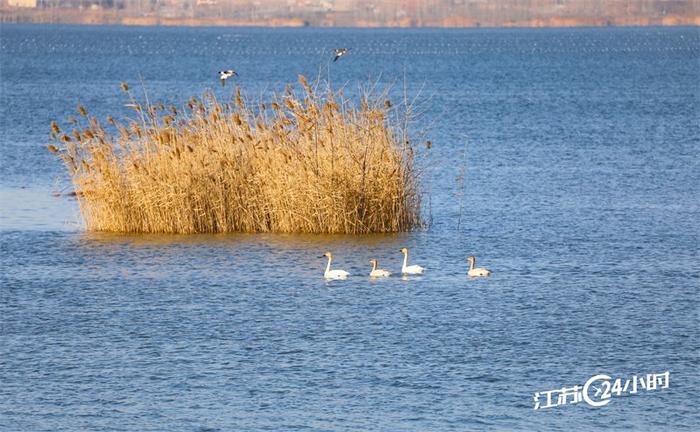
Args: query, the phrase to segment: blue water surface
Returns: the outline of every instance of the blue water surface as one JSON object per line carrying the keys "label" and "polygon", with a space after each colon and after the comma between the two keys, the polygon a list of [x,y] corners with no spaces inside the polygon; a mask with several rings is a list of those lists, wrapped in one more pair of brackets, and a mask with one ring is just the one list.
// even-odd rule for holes
{"label": "blue water surface", "polygon": [[[700,430],[699,260],[700,34],[699,28],[394,30],[389,29],[148,28],[2,25],[0,29],[0,430],[7,431],[253,431],[600,430]],[[237,69],[236,81],[250,98],[266,99],[302,74],[326,79],[354,94],[362,86],[390,87],[391,99],[413,101],[416,140],[431,139],[433,149],[421,151],[427,229],[405,234],[364,236],[236,235],[163,236],[85,233],[74,199],[53,194],[72,190],[60,162],[46,150],[50,122],[75,115],[78,102],[100,117],[130,115],[118,83],[125,81],[152,100],[179,104],[210,89],[226,100],[234,86],[220,87],[216,70]],[[592,408],[583,402],[534,411],[533,393],[582,383],[599,372],[620,378],[670,371],[670,388],[617,397],[603,408]],[[385,269],[399,271],[402,246],[411,248],[411,260],[428,268],[425,276],[369,281],[369,259],[375,257]],[[322,276],[324,250],[333,250],[337,266],[353,273],[348,281],[327,283]],[[468,254],[494,272],[490,279],[469,280],[466,276]],[[332,64],[333,47],[352,47],[351,54]]]}

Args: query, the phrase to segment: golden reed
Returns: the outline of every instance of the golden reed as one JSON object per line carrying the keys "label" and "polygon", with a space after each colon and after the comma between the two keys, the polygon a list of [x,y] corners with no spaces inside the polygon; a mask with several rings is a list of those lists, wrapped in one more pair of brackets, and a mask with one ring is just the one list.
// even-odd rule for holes
{"label": "golden reed", "polygon": [[52,122],[50,151],[60,154],[70,174],[86,227],[90,231],[166,233],[278,232],[283,233],[367,233],[407,231],[420,225],[420,197],[414,151],[407,136],[406,123],[393,111],[392,104],[377,97],[373,103],[366,94],[359,108],[329,88],[319,92],[300,76],[302,91],[295,93],[291,88],[268,104],[248,105],[238,88],[231,103],[220,103],[212,94],[190,99],[184,109],[138,103],[124,83],[121,89],[128,94],[137,119],[119,123],[109,116],[107,129],[81,105],[78,109],[79,118],[70,118],[72,133],[64,132],[56,122]]}

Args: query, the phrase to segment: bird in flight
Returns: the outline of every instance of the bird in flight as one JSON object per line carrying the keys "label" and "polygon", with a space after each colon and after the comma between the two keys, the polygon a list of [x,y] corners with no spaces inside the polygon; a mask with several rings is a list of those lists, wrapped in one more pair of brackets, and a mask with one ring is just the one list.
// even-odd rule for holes
{"label": "bird in flight", "polygon": [[335,55],[334,62],[336,61],[342,56],[346,54],[350,51],[350,49],[344,48],[334,49]]}
{"label": "bird in flight", "polygon": [[225,85],[226,80],[231,77],[234,76],[238,75],[235,71],[231,70],[222,70],[224,71],[219,71],[219,74],[221,82],[222,87],[226,86]]}

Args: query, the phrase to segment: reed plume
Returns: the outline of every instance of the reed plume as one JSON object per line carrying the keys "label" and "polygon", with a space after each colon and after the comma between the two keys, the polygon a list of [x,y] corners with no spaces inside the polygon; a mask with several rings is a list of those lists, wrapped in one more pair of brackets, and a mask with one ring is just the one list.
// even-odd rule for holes
{"label": "reed plume", "polygon": [[414,151],[407,136],[406,123],[385,99],[365,94],[359,108],[329,87],[319,91],[300,76],[301,91],[296,92],[290,88],[267,103],[249,104],[237,88],[232,103],[221,103],[210,93],[198,98],[191,98],[183,109],[139,103],[131,94],[125,82],[120,85],[137,109],[137,119],[121,121],[109,116],[107,129],[81,105],[79,109],[80,119],[70,119],[75,128],[72,136],[63,132],[54,121],[50,127],[55,142],[48,147],[62,158],[71,177],[87,229],[93,231],[156,233],[278,232],[283,233],[366,233],[406,231],[420,226],[419,172]]}

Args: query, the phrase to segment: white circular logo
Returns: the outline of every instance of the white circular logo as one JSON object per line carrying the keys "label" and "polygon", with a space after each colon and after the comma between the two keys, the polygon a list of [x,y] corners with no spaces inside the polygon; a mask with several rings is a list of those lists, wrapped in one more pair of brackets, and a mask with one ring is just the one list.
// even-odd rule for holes
{"label": "white circular logo", "polygon": [[608,391],[606,398],[606,390],[601,392],[601,397],[605,397],[605,398],[597,401],[592,399],[589,395],[588,392],[593,383],[597,381],[603,381],[601,387],[605,387],[605,384],[607,384],[607,389],[610,390],[610,383],[611,377],[607,375],[603,374],[599,374],[592,377],[585,383],[582,390],[582,394],[583,400],[591,406],[596,407],[601,407],[607,405],[610,401],[610,395]]}

